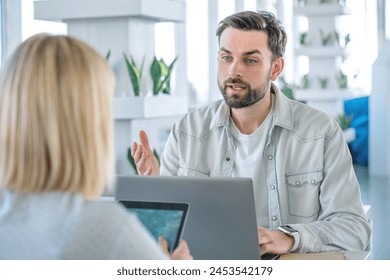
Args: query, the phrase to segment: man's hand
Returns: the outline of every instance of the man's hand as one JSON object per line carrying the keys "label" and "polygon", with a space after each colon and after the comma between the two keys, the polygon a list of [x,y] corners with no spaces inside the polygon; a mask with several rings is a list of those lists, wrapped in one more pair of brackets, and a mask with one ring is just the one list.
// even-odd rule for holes
{"label": "man's hand", "polygon": [[131,154],[137,167],[137,171],[139,175],[155,175],[155,176],[159,175],[160,169],[158,161],[154,155],[150,147],[147,135],[142,129],[139,133],[140,143],[133,142],[131,149]]}
{"label": "man's hand", "polygon": [[181,240],[177,248],[171,253],[169,252],[168,248],[168,244],[165,238],[161,237],[160,236],[159,241],[160,245],[163,250],[165,254],[173,260],[193,260],[193,258],[191,254],[186,241],[185,240]]}
{"label": "man's hand", "polygon": [[262,227],[258,227],[258,235],[260,242],[260,248],[261,254],[269,253],[278,254],[282,254],[287,253],[291,249],[294,244],[294,238],[278,230],[274,231]]}

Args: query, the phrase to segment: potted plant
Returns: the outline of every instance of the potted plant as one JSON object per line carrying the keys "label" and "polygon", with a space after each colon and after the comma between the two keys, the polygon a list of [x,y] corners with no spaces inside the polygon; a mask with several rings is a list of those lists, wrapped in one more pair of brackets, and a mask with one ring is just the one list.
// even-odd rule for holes
{"label": "potted plant", "polygon": [[184,95],[171,95],[171,91],[170,82],[172,70],[177,59],[177,56],[168,66],[163,59],[157,59],[155,56],[151,64],[149,73],[151,78],[151,83],[148,88],[152,88],[152,96],[149,96],[146,92],[142,92],[141,83],[145,62],[145,56],[144,56],[140,65],[138,66],[132,56],[128,57],[124,52],[123,54],[134,93],[134,97],[125,97],[115,100],[115,115],[116,119],[147,118],[156,117],[173,116],[185,114],[187,111],[187,97]]}
{"label": "potted plant", "polygon": [[340,114],[338,115],[337,115],[336,119],[342,130],[345,130],[349,128],[353,120],[353,115],[350,115]]}
{"label": "potted plant", "polygon": [[153,95],[158,95],[161,93],[166,94],[170,94],[170,79],[172,70],[175,63],[177,59],[177,56],[168,66],[162,58],[158,60],[155,55],[154,58],[150,68],[150,73],[153,83]]}

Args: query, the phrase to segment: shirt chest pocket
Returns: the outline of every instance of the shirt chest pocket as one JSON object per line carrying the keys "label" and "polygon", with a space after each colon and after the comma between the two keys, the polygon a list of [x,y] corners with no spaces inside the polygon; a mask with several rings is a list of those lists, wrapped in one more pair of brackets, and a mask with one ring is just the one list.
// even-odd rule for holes
{"label": "shirt chest pocket", "polygon": [[288,198],[290,215],[306,218],[317,216],[320,209],[319,196],[319,188],[321,183],[323,179],[323,171],[315,171],[313,172],[294,174],[290,174],[286,175],[288,194]]}

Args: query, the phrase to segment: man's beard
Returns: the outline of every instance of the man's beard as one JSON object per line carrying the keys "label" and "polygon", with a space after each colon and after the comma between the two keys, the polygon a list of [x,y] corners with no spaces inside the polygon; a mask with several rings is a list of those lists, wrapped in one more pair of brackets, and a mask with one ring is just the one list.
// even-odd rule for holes
{"label": "man's beard", "polygon": [[[241,80],[240,78],[230,78],[225,81],[222,86],[219,82],[218,84],[219,88],[227,105],[231,108],[237,109],[242,108],[248,107],[256,103],[264,97],[270,87],[270,78],[267,78],[266,82],[263,87],[257,88],[252,88],[250,84]],[[233,93],[229,97],[226,91],[227,87],[227,84],[236,84],[248,91],[243,95]]]}

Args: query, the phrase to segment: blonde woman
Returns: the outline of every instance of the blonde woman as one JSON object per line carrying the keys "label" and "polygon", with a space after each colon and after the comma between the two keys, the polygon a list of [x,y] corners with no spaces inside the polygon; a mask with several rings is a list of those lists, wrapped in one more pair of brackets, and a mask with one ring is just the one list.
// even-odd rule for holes
{"label": "blonde woman", "polygon": [[114,169],[112,103],[114,88],[114,77],[108,63],[90,46],[72,37],[38,34],[24,41],[16,50],[1,70],[0,81],[0,259],[192,259],[185,241],[169,256],[165,240],[158,245],[137,219],[118,204],[96,201],[105,187],[113,184]]}

